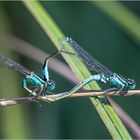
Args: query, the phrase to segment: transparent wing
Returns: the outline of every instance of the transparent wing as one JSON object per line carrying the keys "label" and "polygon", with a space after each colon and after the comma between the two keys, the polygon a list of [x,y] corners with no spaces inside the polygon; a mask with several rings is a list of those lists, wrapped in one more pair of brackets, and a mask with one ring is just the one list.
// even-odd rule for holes
{"label": "transparent wing", "polygon": [[76,52],[76,53],[83,61],[88,67],[89,69],[97,72],[98,73],[103,73],[107,75],[112,75],[113,73],[100,63],[88,53],[82,48],[73,40],[71,38],[67,37],[67,42],[70,43],[70,44],[74,49]]}
{"label": "transparent wing", "polygon": [[19,64],[13,61],[2,54],[0,54],[0,65],[1,65],[10,69],[12,69],[21,73],[24,75],[28,75],[31,74],[31,71],[27,69]]}

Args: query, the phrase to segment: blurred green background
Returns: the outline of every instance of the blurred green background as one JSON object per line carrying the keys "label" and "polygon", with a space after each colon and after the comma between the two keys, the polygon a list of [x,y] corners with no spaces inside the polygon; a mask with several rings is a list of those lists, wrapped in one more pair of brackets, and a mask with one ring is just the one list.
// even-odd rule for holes
{"label": "blurred green background", "polygon": [[[137,89],[140,88],[139,84],[140,68],[139,64],[140,56],[140,40],[127,29],[112,18],[94,3],[90,2],[54,2],[49,1],[47,2],[42,2],[42,4],[66,36],[70,36],[75,40],[86,50],[111,70],[127,77],[135,79],[137,84]],[[0,138],[111,138],[99,116],[87,98],[77,98],[75,99],[67,99],[51,104],[41,102],[42,108],[36,103],[23,104],[15,106],[0,108]],[[55,48],[51,42],[21,2],[0,2],[0,36],[2,36],[6,33],[12,34],[36,46],[46,52],[51,53],[55,51]],[[28,94],[21,88],[21,80],[24,78],[19,73],[0,67],[0,98],[6,98],[24,96]],[[134,96],[130,97],[112,97],[136,122],[140,126],[140,114],[139,105],[140,107],[139,97]],[[41,74],[42,65],[41,65],[34,61],[7,48],[4,44],[0,43],[0,51],[14,60],[34,71]],[[62,77],[50,70],[51,79],[54,79],[57,84],[56,88],[56,92],[69,91],[74,85]],[[138,19],[138,23],[139,25],[140,6],[140,2],[119,2],[125,7],[127,7]],[[128,14],[124,20],[129,25],[129,11]],[[135,25],[130,23],[132,29],[136,27]],[[136,31],[140,33],[140,28]],[[107,2],[105,6],[110,5]],[[62,61],[64,60],[59,57]]]}

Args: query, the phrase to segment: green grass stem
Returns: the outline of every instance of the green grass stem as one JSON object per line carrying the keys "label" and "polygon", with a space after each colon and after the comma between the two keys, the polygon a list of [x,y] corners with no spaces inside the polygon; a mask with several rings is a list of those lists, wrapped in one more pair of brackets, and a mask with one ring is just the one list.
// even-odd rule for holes
{"label": "green grass stem", "polygon": [[[119,118],[112,107],[109,103],[106,97],[102,96],[98,97],[94,97],[90,98],[91,101],[94,106],[99,114],[104,123],[113,139],[131,139],[131,137]],[[44,31],[49,37],[53,43],[57,48],[57,49],[61,49],[62,45],[62,39],[66,37],[64,35],[62,32],[40,3],[41,2],[35,1],[23,1],[23,3],[30,12],[32,15],[36,20]],[[67,54],[62,54],[62,55],[74,73],[78,79],[82,81],[84,80],[91,75],[87,68],[85,66],[80,59],[74,56],[70,56]],[[86,86],[86,89],[99,89],[99,87],[94,81],[93,83]],[[66,43],[66,48],[67,46],[68,51],[72,49],[69,44]]]}

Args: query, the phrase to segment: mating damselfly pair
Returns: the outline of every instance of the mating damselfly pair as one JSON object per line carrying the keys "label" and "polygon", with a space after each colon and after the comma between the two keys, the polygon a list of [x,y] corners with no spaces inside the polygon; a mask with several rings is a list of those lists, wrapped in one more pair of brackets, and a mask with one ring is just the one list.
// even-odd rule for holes
{"label": "mating damselfly pair", "polygon": [[[22,82],[22,87],[29,92],[32,96],[37,96],[35,97],[42,96],[47,96],[47,93],[51,93],[55,88],[55,84],[53,80],[50,79],[48,70],[48,66],[49,60],[60,53],[66,53],[70,55],[75,55],[75,56],[80,58],[87,66],[90,70],[97,72],[98,74],[90,76],[90,77],[76,85],[76,86],[69,91],[67,92],[65,92],[58,97],[58,96],[51,98],[50,96],[46,99],[50,102],[56,101],[62,99],[71,95],[80,89],[84,86],[93,81],[106,84],[106,83],[110,83],[112,87],[104,91],[105,93],[107,92],[114,91],[117,93],[123,90],[127,91],[130,89],[134,89],[136,86],[134,80],[130,79],[126,79],[120,75],[117,74],[112,72],[105,67],[89,54],[74,41],[71,38],[67,37],[66,39],[62,40],[62,46],[66,44],[63,43],[66,42],[70,44],[73,48],[75,52],[68,52],[64,50],[63,49],[54,53],[45,59],[42,71],[42,76],[44,77],[41,77],[17,63],[13,61],[1,54],[0,57],[0,64],[4,66],[10,68],[8,69],[13,69],[21,73],[26,76]],[[32,87],[34,88],[30,88],[30,84]]]}

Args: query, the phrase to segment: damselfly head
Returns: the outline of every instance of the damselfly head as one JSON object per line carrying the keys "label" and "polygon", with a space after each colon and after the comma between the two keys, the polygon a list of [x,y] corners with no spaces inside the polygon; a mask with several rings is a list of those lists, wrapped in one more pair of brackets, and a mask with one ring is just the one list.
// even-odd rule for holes
{"label": "damselfly head", "polygon": [[49,80],[48,82],[47,80],[47,90],[49,91],[53,91],[55,88],[55,82],[53,80]]}
{"label": "damselfly head", "polygon": [[128,88],[132,90],[135,89],[136,85],[135,81],[133,79],[129,79],[127,80],[128,86]]}

